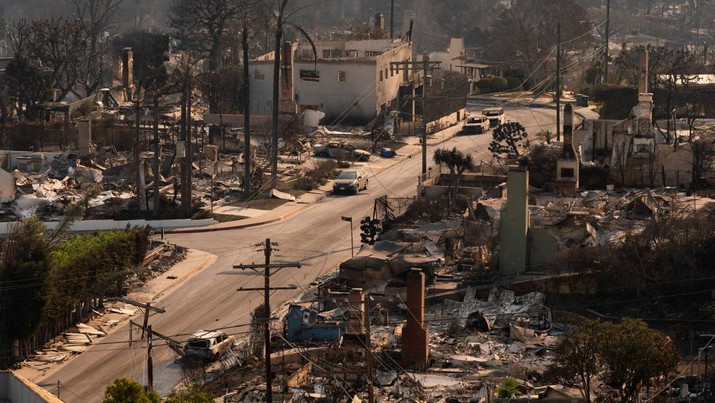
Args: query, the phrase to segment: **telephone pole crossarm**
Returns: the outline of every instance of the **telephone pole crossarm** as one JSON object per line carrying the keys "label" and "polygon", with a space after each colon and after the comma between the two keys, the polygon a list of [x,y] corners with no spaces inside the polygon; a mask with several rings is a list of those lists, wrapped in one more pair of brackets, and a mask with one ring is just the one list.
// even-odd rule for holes
{"label": "telephone pole crossarm", "polygon": [[294,262],[290,263],[286,263],[266,264],[241,264],[233,265],[233,269],[243,269],[241,270],[250,269],[269,269],[292,268],[301,268],[302,264],[299,262]]}
{"label": "telephone pole crossarm", "polygon": [[[286,286],[284,287],[270,287],[270,291],[283,290],[294,290],[299,288],[296,286]],[[241,287],[243,288],[239,288],[235,291],[263,291],[266,289],[263,287],[245,288]]]}

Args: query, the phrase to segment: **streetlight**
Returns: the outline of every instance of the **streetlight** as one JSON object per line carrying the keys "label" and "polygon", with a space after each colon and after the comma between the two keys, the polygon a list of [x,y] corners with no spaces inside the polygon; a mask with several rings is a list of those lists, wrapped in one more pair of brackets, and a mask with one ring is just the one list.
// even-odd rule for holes
{"label": "streetlight", "polygon": [[342,221],[346,221],[350,223],[351,246],[351,256],[354,257],[354,243],[353,238],[354,240],[353,229],[353,224],[352,217],[350,216],[342,216],[341,219]]}

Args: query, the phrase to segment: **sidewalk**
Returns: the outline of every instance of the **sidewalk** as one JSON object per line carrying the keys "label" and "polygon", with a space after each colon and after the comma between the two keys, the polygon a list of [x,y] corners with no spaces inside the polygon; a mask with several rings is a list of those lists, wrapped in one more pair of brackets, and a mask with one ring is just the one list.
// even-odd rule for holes
{"label": "sidewalk", "polygon": [[[231,229],[245,228],[278,222],[288,219],[306,209],[313,204],[325,198],[332,189],[332,181],[319,188],[304,194],[297,200],[285,203],[263,214],[238,220],[218,223],[200,227],[191,227],[174,229],[165,232],[172,234],[193,233],[216,231]],[[382,171],[404,160],[421,154],[422,148],[419,137],[404,137],[408,144],[396,150],[397,155],[392,158],[385,158],[378,156],[373,156],[369,163],[371,171]],[[462,122],[427,137],[427,145],[432,146],[443,142],[455,136],[461,130]]]}

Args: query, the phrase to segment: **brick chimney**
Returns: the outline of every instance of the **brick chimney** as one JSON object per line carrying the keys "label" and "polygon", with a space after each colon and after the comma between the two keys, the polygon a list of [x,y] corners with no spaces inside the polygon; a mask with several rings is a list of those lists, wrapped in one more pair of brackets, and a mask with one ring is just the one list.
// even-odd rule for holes
{"label": "brick chimney", "polygon": [[412,268],[407,277],[407,299],[406,304],[408,309],[406,326],[403,331],[402,342],[402,351],[404,363],[422,370],[427,368],[429,356],[428,335],[428,331],[425,325],[424,317],[425,307],[425,274],[419,269]]}
{"label": "brick chimney", "polygon": [[353,288],[347,296],[349,310],[347,314],[348,322],[348,327],[346,333],[349,333],[361,335],[365,334],[364,319],[365,294],[363,290],[359,288]]}
{"label": "brick chimney", "polygon": [[134,93],[134,83],[133,60],[133,50],[131,47],[127,47],[122,50],[122,86],[124,91],[125,101],[128,101],[132,100]]}

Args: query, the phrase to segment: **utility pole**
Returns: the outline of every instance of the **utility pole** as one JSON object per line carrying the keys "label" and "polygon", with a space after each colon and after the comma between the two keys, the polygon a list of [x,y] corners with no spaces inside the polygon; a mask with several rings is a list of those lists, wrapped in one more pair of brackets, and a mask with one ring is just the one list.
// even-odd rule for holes
{"label": "utility pole", "polygon": [[250,106],[249,74],[249,59],[248,30],[247,26],[248,22],[248,15],[244,14],[242,33],[243,70],[244,84],[243,95],[245,100],[244,121],[244,167],[243,190],[245,200],[250,200],[251,166],[251,149],[250,144],[251,140],[250,131]]}
{"label": "utility pole", "polygon": [[423,63],[422,70],[424,74],[423,82],[422,101],[422,163],[421,174],[424,181],[427,171],[427,105],[426,107],[427,94],[429,83],[429,72],[431,72],[429,68],[429,57],[426,51],[423,55]]}
{"label": "utility pole", "polygon": [[151,324],[147,328],[147,376],[148,384],[147,386],[148,390],[153,390],[153,372],[152,349],[152,335]]}
{"label": "utility pole", "polygon": [[557,24],[557,45],[556,68],[556,88],[555,92],[556,110],[556,137],[557,141],[561,141],[560,111],[561,85],[561,37],[560,24]]}
{"label": "utility pole", "polygon": [[269,238],[266,238],[264,248],[265,264],[241,264],[232,266],[235,269],[250,269],[255,270],[259,268],[264,268],[264,287],[260,288],[240,288],[236,291],[263,291],[264,301],[264,321],[263,326],[265,350],[265,371],[266,393],[266,402],[272,402],[272,382],[271,363],[270,359],[271,353],[270,324],[271,309],[270,306],[270,291],[275,290],[292,290],[297,288],[295,286],[281,287],[275,287],[271,288],[270,283],[271,269],[294,268],[301,268],[301,262],[287,263],[271,264],[270,260],[272,251],[272,245]]}
{"label": "utility pole", "polygon": [[394,0],[391,0],[390,17],[390,39],[393,39],[394,37]]}
{"label": "utility pole", "polygon": [[153,186],[153,217],[158,219],[160,211],[160,205],[159,160],[160,156],[159,133],[159,92],[158,90],[154,97],[154,111],[153,134],[154,157],[152,167],[154,177]]}
{"label": "utility pole", "polygon": [[162,308],[152,307],[150,303],[143,303],[129,299],[125,298],[118,298],[114,300],[116,300],[124,302],[138,307],[144,309],[145,313],[144,318],[142,329],[142,334],[141,338],[143,338],[147,328],[148,324],[149,312],[152,311],[159,313],[166,313],[165,309]]}
{"label": "utility pole", "polygon": [[368,403],[375,403],[374,395],[373,386],[373,365],[371,345],[370,330],[369,303],[369,296],[365,294],[364,311],[363,317],[365,332],[366,363],[368,390]]}
{"label": "utility pole", "polygon": [[[422,109],[422,135],[421,139],[422,147],[422,158],[421,179],[425,181],[427,172],[427,120],[426,107],[428,80],[428,74],[434,69],[439,69],[441,62],[430,62],[428,54],[423,52],[423,58],[421,62],[410,61],[398,62],[390,62],[390,68],[398,72],[406,70],[415,73],[417,68],[421,68],[423,75]],[[415,99],[413,96],[413,103]]]}
{"label": "utility pole", "polygon": [[606,13],[605,41],[605,49],[604,64],[604,68],[603,83],[608,83],[608,74],[609,52],[609,47],[610,25],[610,0],[607,0]]}
{"label": "utility pole", "polygon": [[[187,127],[185,152],[186,174],[187,175],[186,182],[187,186],[182,197],[182,207],[185,207],[185,213],[187,218],[191,218],[192,208],[192,173],[193,169],[192,150],[192,109],[191,103],[192,99],[192,84],[189,76],[187,83],[186,120]],[[186,200],[184,200],[184,193],[186,196]]]}
{"label": "utility pole", "polygon": [[137,205],[140,211],[144,211],[143,207],[144,205],[142,191],[144,187],[141,182],[142,178],[141,172],[142,166],[141,162],[140,129],[140,100],[137,93],[136,99],[134,100],[135,104],[135,148],[134,153],[136,168],[135,172],[136,190],[136,197]]}

